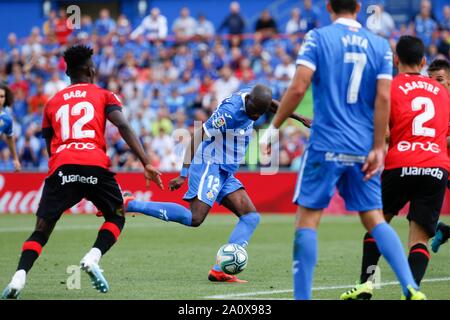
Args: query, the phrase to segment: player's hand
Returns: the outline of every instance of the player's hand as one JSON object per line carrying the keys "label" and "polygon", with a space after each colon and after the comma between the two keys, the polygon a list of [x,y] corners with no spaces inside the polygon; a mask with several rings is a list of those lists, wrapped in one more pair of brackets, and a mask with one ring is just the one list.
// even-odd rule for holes
{"label": "player's hand", "polygon": [[172,179],[169,183],[169,190],[172,191],[179,189],[184,183],[186,179],[187,178],[179,176],[176,178]]}
{"label": "player's hand", "polygon": [[22,168],[20,163],[19,160],[14,160],[13,162],[15,170],[15,172],[17,172],[21,171]]}
{"label": "player's hand", "polygon": [[147,164],[144,168],[144,175],[147,181],[147,186],[148,186],[150,181],[151,181],[155,182],[160,189],[163,190],[163,184],[161,178],[161,173],[151,165],[149,164]]}
{"label": "player's hand", "polygon": [[381,168],[383,164],[384,160],[385,152],[384,148],[379,148],[375,149],[372,149],[369,154],[362,168],[362,170],[365,174],[364,179],[366,181],[372,178]]}
{"label": "player's hand", "polygon": [[260,150],[262,155],[269,155],[271,152],[271,145],[277,133],[277,129],[274,128],[272,124],[265,130],[265,131],[263,135],[259,138],[259,142]]}

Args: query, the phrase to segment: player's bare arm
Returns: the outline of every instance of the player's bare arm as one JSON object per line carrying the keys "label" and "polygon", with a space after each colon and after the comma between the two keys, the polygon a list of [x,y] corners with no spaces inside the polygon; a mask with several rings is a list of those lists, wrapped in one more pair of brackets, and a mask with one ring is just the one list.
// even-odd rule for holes
{"label": "player's bare arm", "polygon": [[[293,112],[289,117],[298,121],[304,125],[305,127],[310,128],[312,124],[312,119],[304,116],[295,112]],[[271,104],[270,106],[270,110],[272,113],[276,113],[281,102],[277,100],[273,99]]]}
{"label": "player's bare arm", "polygon": [[365,174],[365,179],[368,180],[376,174],[383,164],[385,152],[386,140],[386,134],[389,120],[390,110],[390,100],[391,80],[385,79],[379,79],[377,82],[377,94],[375,102],[374,119],[374,139],[373,146],[362,169]]}
{"label": "player's bare arm", "polygon": [[15,138],[12,134],[12,136],[8,136],[6,139],[9,149],[13,158],[13,162],[15,169],[16,173],[17,172],[21,171],[21,165],[17,153],[15,145]]}
{"label": "player's bare arm", "polygon": [[121,136],[140,160],[144,167],[144,175],[147,180],[153,181],[157,184],[160,189],[163,189],[163,184],[161,178],[161,173],[157,170],[150,164],[150,160],[146,154],[139,140],[130,126],[128,122],[123,115],[121,111],[117,110],[114,110],[107,115],[109,121],[115,125],[118,129]]}
{"label": "player's bare arm", "polygon": [[[201,129],[196,129],[191,137],[190,146],[190,152],[185,152],[183,164],[183,172],[188,172],[190,165],[198,147],[201,142],[203,137],[205,133],[202,125]],[[172,191],[179,189],[184,183],[187,177],[182,174],[181,175],[173,179],[169,182],[169,189]]]}

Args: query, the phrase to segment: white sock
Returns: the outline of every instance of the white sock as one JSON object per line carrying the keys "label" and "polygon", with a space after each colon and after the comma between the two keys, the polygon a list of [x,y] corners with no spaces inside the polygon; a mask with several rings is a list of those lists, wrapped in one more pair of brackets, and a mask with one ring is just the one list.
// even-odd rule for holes
{"label": "white sock", "polygon": [[85,256],[85,258],[93,261],[98,264],[99,261],[102,255],[100,250],[97,248],[93,247]]}
{"label": "white sock", "polygon": [[11,283],[15,287],[20,288],[20,289],[24,287],[26,280],[26,271],[22,269],[17,271],[16,272],[12,278]]}

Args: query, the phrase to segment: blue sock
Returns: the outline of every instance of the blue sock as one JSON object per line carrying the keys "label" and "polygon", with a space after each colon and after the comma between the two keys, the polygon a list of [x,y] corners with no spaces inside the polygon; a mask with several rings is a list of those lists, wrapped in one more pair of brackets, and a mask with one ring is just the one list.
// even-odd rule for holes
{"label": "blue sock", "polygon": [[405,297],[408,293],[407,285],[411,285],[415,289],[419,289],[414,279],[409,265],[400,240],[398,236],[392,227],[388,223],[384,222],[377,225],[370,232],[375,240],[379,250],[394,271],[402,287]]}
{"label": "blue sock", "polygon": [[[240,245],[245,248],[247,246],[250,239],[260,220],[260,214],[256,212],[252,212],[245,215],[243,215],[239,218],[239,222],[236,225],[227,243],[235,243]],[[214,265],[214,270],[220,271],[219,265]]]}
{"label": "blue sock", "polygon": [[140,213],[160,219],[166,221],[178,222],[179,223],[187,226],[191,226],[192,220],[192,215],[191,211],[180,205],[175,203],[165,202],[148,202],[136,200],[133,200],[128,203],[127,212],[136,212]]}
{"label": "blue sock", "polygon": [[317,234],[316,230],[308,228],[298,228],[295,234],[293,258],[293,265],[294,299],[297,300],[310,300],[312,296],[312,286],[314,270],[317,260]]}

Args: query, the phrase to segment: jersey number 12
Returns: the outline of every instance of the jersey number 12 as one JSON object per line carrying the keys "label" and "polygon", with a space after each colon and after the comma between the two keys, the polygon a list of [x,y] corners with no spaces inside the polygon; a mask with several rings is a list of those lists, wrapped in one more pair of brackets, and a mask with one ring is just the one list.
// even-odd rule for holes
{"label": "jersey number 12", "polygon": [[[94,118],[94,109],[93,105],[89,102],[84,101],[76,104],[70,109],[69,104],[66,104],[60,107],[56,113],[56,121],[60,121],[61,127],[61,136],[62,142],[70,138],[76,139],[91,138],[95,137],[95,130],[83,130],[83,126],[89,122]],[[70,128],[70,116],[80,116],[83,109],[84,115],[80,118],[73,124],[72,128]]]}

